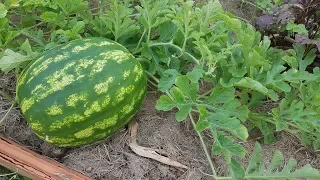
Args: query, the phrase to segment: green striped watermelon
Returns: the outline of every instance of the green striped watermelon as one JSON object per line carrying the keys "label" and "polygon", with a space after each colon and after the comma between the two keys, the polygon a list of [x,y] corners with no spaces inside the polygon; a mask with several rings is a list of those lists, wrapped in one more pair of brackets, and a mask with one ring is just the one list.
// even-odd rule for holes
{"label": "green striped watermelon", "polygon": [[18,80],[17,91],[17,98],[24,116],[35,133],[42,139],[50,143],[63,147],[73,147],[88,144],[104,138],[112,134],[129,122],[141,106],[146,92],[146,77],[142,67],[136,59],[129,52],[125,47],[113,41],[102,38],[84,38],[86,39],[75,40],[63,45],[58,46],[47,52],[42,56],[36,60],[26,69]]}

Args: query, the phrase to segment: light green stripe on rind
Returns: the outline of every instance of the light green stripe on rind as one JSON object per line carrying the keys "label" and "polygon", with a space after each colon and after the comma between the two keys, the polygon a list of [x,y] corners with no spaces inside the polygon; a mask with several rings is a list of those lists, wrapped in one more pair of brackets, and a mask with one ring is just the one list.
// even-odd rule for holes
{"label": "light green stripe on rind", "polygon": [[115,77],[110,77],[105,81],[95,85],[94,88],[95,92],[98,94],[100,94],[107,93],[109,88],[111,82],[112,83],[114,81]]}
{"label": "light green stripe on rind", "polygon": [[87,43],[83,46],[79,46],[79,45],[73,48],[72,51],[74,53],[80,53],[78,52],[86,50],[92,46],[90,43]]}
{"label": "light green stripe on rind", "polygon": [[63,110],[61,105],[59,106],[55,104],[55,105],[52,106],[47,109],[46,111],[49,116],[53,116],[63,114]]}
{"label": "light green stripe on rind", "polygon": [[67,86],[71,84],[75,79],[74,75],[65,73],[77,63],[75,62],[69,62],[64,68],[59,71],[54,72],[53,75],[49,76],[45,78],[47,84],[49,84],[49,86],[46,86],[42,84],[37,85],[35,89],[33,89],[31,93],[32,93],[33,97],[31,97],[35,99],[38,101],[45,98],[49,95],[55,92],[63,89]]}
{"label": "light green stripe on rind", "polygon": [[134,58],[130,53],[122,51],[123,50],[114,50],[112,51],[103,52],[99,55],[102,56],[103,56],[108,59],[112,59],[115,60],[120,64],[124,61],[129,59]]}
{"label": "light green stripe on rind", "polygon": [[[77,144],[81,145],[80,141],[81,143],[88,142],[91,140],[86,139],[92,136],[94,134],[95,134],[93,138],[98,140],[103,138],[111,133],[111,129],[107,130],[105,129],[111,128],[117,124],[117,119],[119,118],[117,114],[114,115],[114,116],[103,120],[103,121],[98,122],[88,128],[79,131],[74,134],[74,137],[69,138],[73,140],[74,140],[74,144],[71,140],[68,145],[68,143],[62,143],[61,146],[69,146],[73,143],[73,146],[77,146]],[[131,108],[134,106],[134,101],[139,100],[145,93],[145,89],[142,89],[139,93],[134,96],[131,104],[125,106],[121,109],[121,113],[118,113],[122,116],[120,118],[129,114],[131,114],[126,123],[134,116],[133,110],[135,109]],[[61,140],[58,138],[56,138],[56,144],[60,144]],[[105,131],[105,132],[97,134],[95,132],[99,131],[100,128],[101,130]]]}
{"label": "light green stripe on rind", "polygon": [[66,144],[74,142],[74,140],[72,136],[64,138],[60,137],[49,136],[45,136],[46,140],[51,143]]}
{"label": "light green stripe on rind", "polygon": [[124,80],[125,80],[130,76],[131,72],[130,70],[124,70],[123,74],[122,75]]}
{"label": "light green stripe on rind", "polygon": [[27,113],[25,112],[30,109],[34,104],[35,102],[34,98],[27,99],[25,98],[20,102],[20,106],[23,113]]}
{"label": "light green stripe on rind", "polygon": [[[57,55],[57,57],[53,58],[55,59],[49,58],[44,61],[36,68],[35,68],[32,66],[29,68],[33,69],[30,75],[32,76],[28,79],[27,83],[29,83],[38,75],[42,72],[46,70],[52,63],[56,63],[67,59],[70,57],[69,53],[66,52],[62,55]],[[46,56],[42,56],[33,63],[36,63],[42,61],[45,57]],[[24,81],[23,79],[22,82]]]}
{"label": "light green stripe on rind", "polygon": [[[110,103],[110,96],[105,96],[101,102],[95,101],[90,107],[85,110],[84,115],[74,114],[71,115],[66,117],[62,120],[61,121],[57,121],[50,126],[50,131],[56,131],[56,130],[68,127],[70,127],[72,124],[80,122],[84,120],[91,115],[96,112],[102,111],[102,109],[106,108]],[[81,95],[81,94],[85,94],[86,93],[77,93],[79,94],[70,95],[73,97],[81,97]],[[72,103],[68,105],[72,105],[71,107],[77,107],[73,105],[77,105],[77,103],[74,104]],[[80,95],[80,96],[76,96],[79,95]],[[68,104],[68,101],[67,102]]]}
{"label": "light green stripe on rind", "polygon": [[120,102],[120,101],[124,100],[124,96],[125,94],[129,94],[136,88],[132,85],[127,86],[129,87],[121,87],[117,92],[116,98],[114,102],[113,101],[114,106],[115,104]]}
{"label": "light green stripe on rind", "polygon": [[133,72],[134,72],[136,76],[135,79],[136,82],[140,80],[142,78],[144,71],[143,73],[143,69],[139,68],[137,64],[134,68]]}
{"label": "light green stripe on rind", "polygon": [[96,112],[100,112],[102,109],[102,108],[98,101],[94,101],[91,105],[91,106],[88,107],[84,113],[85,116],[88,117],[92,114]]}
{"label": "light green stripe on rind", "polygon": [[55,131],[60,129],[64,127],[70,127],[72,124],[80,122],[85,120],[85,117],[81,115],[77,114],[73,114],[71,115],[66,117],[59,121],[55,121],[50,127],[49,130],[51,131]]}
{"label": "light green stripe on rind", "polygon": [[89,97],[88,93],[84,92],[80,93],[76,93],[71,95],[67,98],[66,105],[72,107],[76,107],[79,102],[84,102],[88,100],[88,95]]}
{"label": "light green stripe on rind", "polygon": [[80,139],[87,138],[93,135],[94,133],[94,129],[93,127],[89,127],[87,128],[82,130],[76,133],[75,132],[75,137]]}
{"label": "light green stripe on rind", "polygon": [[118,114],[115,114],[113,117],[107,118],[99,122],[95,123],[94,128],[95,129],[105,129],[109,127],[111,127],[115,125],[116,125],[118,118]]}
{"label": "light green stripe on rind", "polygon": [[44,129],[44,128],[40,122],[41,121],[32,121],[34,122],[30,123],[31,128],[35,131],[43,131]]}
{"label": "light green stripe on rind", "polygon": [[75,68],[75,72],[77,76],[76,80],[79,80],[86,76],[86,70],[89,69],[91,65],[93,65],[95,61],[92,59],[80,59],[78,63]]}

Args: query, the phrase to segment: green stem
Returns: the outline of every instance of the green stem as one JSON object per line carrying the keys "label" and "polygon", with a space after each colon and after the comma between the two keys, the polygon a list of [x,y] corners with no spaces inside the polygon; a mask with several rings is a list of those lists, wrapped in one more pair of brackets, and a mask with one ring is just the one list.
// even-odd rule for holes
{"label": "green stem", "polygon": [[212,161],[209,153],[202,137],[201,133],[196,130],[196,125],[191,113],[189,113],[189,117],[196,132],[199,137],[202,146],[206,156],[211,168],[213,175],[214,179],[217,179],[216,175],[217,177],[217,175]]}
{"label": "green stem", "polygon": [[217,180],[226,180],[233,179],[233,177],[218,177],[214,176],[213,178]]}
{"label": "green stem", "polygon": [[[147,44],[149,44],[151,35],[151,29],[152,28],[148,27],[148,31],[147,40]],[[149,25],[148,24],[148,26],[149,26]]]}
{"label": "green stem", "polygon": [[44,24],[44,21],[43,21],[39,23],[25,29],[31,29],[41,25]]}
{"label": "green stem", "polygon": [[4,177],[14,175],[16,174],[16,172],[12,172],[14,173],[2,174],[1,173],[0,177]]}
{"label": "green stem", "polygon": [[[102,9],[100,8],[102,7],[95,7],[97,8],[88,9],[92,12],[98,10]],[[94,14],[97,15],[99,14]]]}
{"label": "green stem", "polygon": [[147,4],[144,0],[141,1],[143,6],[145,9],[147,19],[148,27],[147,41],[146,41],[148,45],[150,40],[151,34],[151,23],[149,14],[149,10]]}
{"label": "green stem", "polygon": [[155,87],[156,88],[158,88],[157,84],[156,84],[150,80],[148,80],[148,84],[149,83]]}
{"label": "green stem", "polygon": [[195,109],[190,110],[193,112],[200,113],[199,110]]}
{"label": "green stem", "polygon": [[143,38],[145,35],[146,31],[145,29],[136,47],[136,49],[134,53],[135,54],[136,54],[139,48]]}
{"label": "green stem", "polygon": [[130,17],[131,19],[131,17],[135,17],[141,14],[137,13],[134,13],[136,14],[131,14],[126,17]]}
{"label": "green stem", "polygon": [[120,20],[119,15],[118,6],[119,5],[115,4],[116,9],[115,16],[116,14],[115,22],[116,20],[115,25],[115,35],[114,33],[115,37],[115,41],[117,42],[119,37],[118,33],[119,35],[120,26],[119,22]]}
{"label": "green stem", "polygon": [[263,11],[265,10],[261,7],[247,0],[243,0],[244,3],[249,4]]}
{"label": "green stem", "polygon": [[13,26],[15,28],[18,26],[15,24],[9,19],[9,24]]}
{"label": "green stem", "polygon": [[154,76],[149,72],[145,70],[145,73],[157,83],[159,83],[159,79]]}
{"label": "green stem", "polygon": [[[275,122],[271,120],[266,116],[264,115],[254,113],[256,114],[254,114],[250,113],[249,115],[249,119],[255,119],[259,121],[264,121],[270,123],[274,125],[276,125],[276,122]],[[286,122],[286,124],[298,130],[300,130],[310,134],[311,132],[305,129],[299,128],[300,127],[292,123],[288,122]],[[293,135],[297,138],[301,140],[299,136],[298,137],[297,132],[294,131],[289,129],[284,129],[283,131],[287,132]]]}
{"label": "green stem", "polygon": [[212,89],[206,92],[201,95],[198,95],[197,99],[204,98],[206,98],[208,94],[209,95],[212,91]]}
{"label": "green stem", "polygon": [[169,46],[176,49],[177,50],[182,54],[184,54],[190,57],[193,62],[194,63],[198,65],[200,64],[199,60],[189,53],[184,51],[178,46],[170,42],[168,43],[153,43],[149,45],[149,47],[158,46]]}
{"label": "green stem", "polygon": [[67,19],[67,25],[71,24],[70,23],[70,16],[67,14],[66,13]]}
{"label": "green stem", "polygon": [[136,58],[136,60],[142,63],[147,63],[149,66],[151,63],[148,59],[142,58]]}
{"label": "green stem", "polygon": [[9,115],[15,104],[12,104],[11,106],[3,118],[0,120],[0,124],[4,123],[3,122],[7,117]]}
{"label": "green stem", "polygon": [[106,1],[105,0],[101,0],[100,3],[99,11],[99,15],[102,16],[103,14],[103,9],[105,5]]}
{"label": "green stem", "polygon": [[184,40],[182,48],[182,54],[185,50],[187,39],[187,37],[189,33],[188,22],[186,19],[187,19],[187,13],[185,10],[184,15],[184,29],[185,27],[184,36]]}
{"label": "green stem", "polygon": [[[286,124],[297,129],[299,129],[307,133],[310,133],[310,131],[302,129],[295,125],[289,122],[285,122],[288,123]],[[285,129],[282,131],[285,131],[293,135],[299,139],[302,140],[298,137],[297,132],[294,131],[289,129]],[[274,125],[275,125],[277,124],[273,121],[268,119],[265,119],[263,120]]]}
{"label": "green stem", "polygon": [[59,1],[56,1],[56,2],[60,8],[61,8],[65,15],[68,15],[68,12],[62,5]]}
{"label": "green stem", "polygon": [[254,11],[250,19],[251,25],[253,21],[256,14],[256,11],[257,7],[255,6],[253,11]]}
{"label": "green stem", "polygon": [[13,104],[17,102],[8,95],[2,91],[0,89],[0,95],[11,102]]}
{"label": "green stem", "polygon": [[[259,114],[259,115],[255,113],[255,114],[250,113],[249,116],[249,118],[256,119],[258,119],[255,117],[259,117],[258,120],[262,120],[270,123],[275,125],[277,123],[273,121],[268,118],[267,116]],[[294,124],[289,122],[286,122],[288,125],[297,129],[300,129],[297,125]],[[307,130],[301,129],[302,130],[306,132],[310,132]],[[265,118],[262,118],[263,117]]]}
{"label": "green stem", "polygon": [[250,21],[247,20],[239,16],[235,16],[236,18],[241,20],[245,22],[250,24]]}

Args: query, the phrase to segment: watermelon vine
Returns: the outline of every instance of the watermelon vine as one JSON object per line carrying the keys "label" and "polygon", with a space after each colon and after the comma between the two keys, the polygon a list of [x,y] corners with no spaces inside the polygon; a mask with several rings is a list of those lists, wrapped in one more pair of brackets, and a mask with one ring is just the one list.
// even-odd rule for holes
{"label": "watermelon vine", "polygon": [[[22,0],[0,4],[0,67],[3,72],[16,72],[20,78],[23,69],[27,69],[41,54],[48,52],[58,45],[67,43],[72,40],[93,37],[101,37],[111,39],[125,47],[143,66],[148,77],[149,84],[164,94],[157,101],[156,109],[164,111],[176,110],[176,121],[190,120],[199,137],[212,171],[212,179],[293,179],[301,177],[316,179],[320,178],[319,171],[308,165],[296,169],[296,160],[289,160],[282,169],[283,157],[280,152],[276,152],[268,168],[264,167],[260,146],[257,142],[249,166],[245,169],[238,159],[246,157],[246,150],[239,142],[246,141],[249,135],[248,124],[262,132],[265,143],[271,143],[276,140],[274,133],[278,131],[287,131],[299,137],[303,145],[312,147],[317,151],[320,147],[320,85],[320,70],[317,66],[311,72],[306,69],[315,60],[315,50],[306,50],[305,46],[296,44],[290,50],[273,49],[269,37],[264,37],[251,25],[240,20],[229,13],[224,12],[218,0],[213,0],[203,3],[197,3],[193,1],[171,0],[156,1],[148,0],[135,1],[127,0],[100,1],[108,8],[100,7],[98,13],[94,13],[89,9],[86,1],[81,0],[65,1],[61,0],[51,1],[44,0],[32,1]],[[229,176],[221,177],[217,174],[211,156],[222,154],[229,168]],[[262,104],[267,100],[280,103],[270,112],[264,113],[253,111],[254,107]],[[204,131],[211,133],[213,142],[210,152],[203,141]],[[29,18],[20,18],[21,23],[14,23],[10,17],[21,14]],[[38,10],[36,16],[31,12]]]}

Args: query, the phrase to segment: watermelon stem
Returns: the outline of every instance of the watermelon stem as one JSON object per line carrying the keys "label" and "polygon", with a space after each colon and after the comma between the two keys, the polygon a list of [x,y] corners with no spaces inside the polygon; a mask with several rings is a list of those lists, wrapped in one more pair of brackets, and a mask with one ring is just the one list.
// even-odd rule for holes
{"label": "watermelon stem", "polygon": [[212,90],[211,88],[210,90],[200,95],[198,95],[197,100],[201,99],[202,98],[207,98],[207,96],[211,94]]}
{"label": "watermelon stem", "polygon": [[11,105],[11,106],[4,116],[0,121],[0,126],[2,124],[4,120],[5,120],[12,110],[15,105],[15,103]]}
{"label": "watermelon stem", "polygon": [[142,34],[137,46],[136,45],[136,49],[134,53],[133,54],[137,53],[138,50],[142,41],[144,36],[145,36],[146,30],[144,30],[144,32]]}
{"label": "watermelon stem", "polygon": [[183,50],[183,49],[176,45],[171,42],[165,43],[161,43],[162,42],[158,43],[152,43],[148,46],[150,47],[157,46],[169,46],[177,50],[181,53],[179,56],[179,57],[183,55],[187,55],[192,61],[194,63],[198,65],[200,64],[200,61],[191,54]]}
{"label": "watermelon stem", "polygon": [[17,102],[9,96],[9,95],[4,92],[0,90],[0,94],[3,98],[8,100],[13,104],[15,104]]}
{"label": "watermelon stem", "polygon": [[[212,161],[209,153],[206,146],[202,136],[200,132],[196,130],[196,124],[193,118],[191,113],[189,113],[189,117],[193,126],[193,128],[194,128],[196,132],[199,137],[201,144],[206,156],[211,168],[212,174],[213,172],[213,177],[215,177],[217,176],[214,165]],[[215,179],[217,178],[213,178]]]}
{"label": "watermelon stem", "polygon": [[148,59],[142,58],[136,58],[136,60],[142,63],[147,63],[150,67],[151,63]]}
{"label": "watermelon stem", "polygon": [[158,85],[150,80],[148,80],[148,84],[149,83],[155,87],[156,88],[158,88]]}
{"label": "watermelon stem", "polygon": [[159,79],[157,78],[149,72],[145,70],[145,73],[157,83],[159,83]]}

